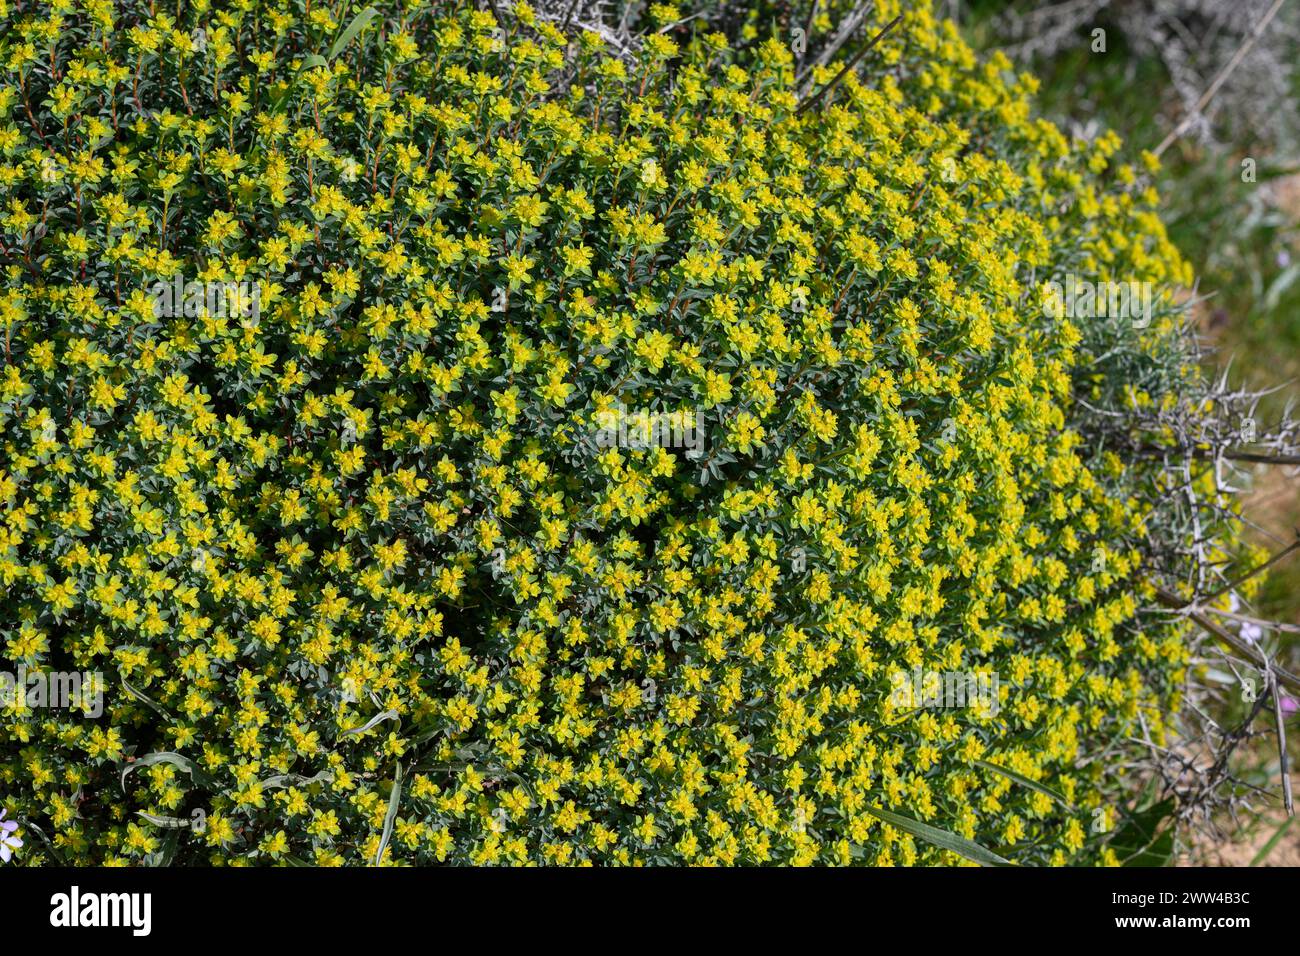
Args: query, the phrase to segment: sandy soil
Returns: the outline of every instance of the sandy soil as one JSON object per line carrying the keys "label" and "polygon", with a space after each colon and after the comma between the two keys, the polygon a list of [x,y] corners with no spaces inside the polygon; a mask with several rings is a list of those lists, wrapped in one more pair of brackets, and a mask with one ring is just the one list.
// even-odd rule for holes
{"label": "sandy soil", "polygon": [[[1265,820],[1251,840],[1218,846],[1211,854],[1211,862],[1216,865],[1227,866],[1248,866],[1285,819],[1284,813],[1280,811],[1275,815]],[[1300,823],[1293,822],[1284,835],[1260,866],[1300,866]]]}

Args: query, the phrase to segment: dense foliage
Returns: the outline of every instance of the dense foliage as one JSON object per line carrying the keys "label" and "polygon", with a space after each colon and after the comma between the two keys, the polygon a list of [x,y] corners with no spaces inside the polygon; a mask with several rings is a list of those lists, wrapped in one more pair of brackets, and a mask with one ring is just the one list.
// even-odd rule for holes
{"label": "dense foliage", "polygon": [[[956,863],[963,857],[919,836],[918,820],[1021,863],[1114,863],[1108,842],[1125,788],[1095,757],[1124,748],[1137,723],[1162,741],[1188,658],[1181,625],[1146,618],[1148,519],[1165,488],[1159,461],[1097,451],[1072,424],[1077,395],[1122,392],[1148,406],[1176,394],[1182,376],[1170,291],[1191,277],[1164,235],[1145,169],[1117,163],[1115,137],[1073,143],[1030,111],[1034,82],[996,55],[986,63],[919,4],[818,102],[801,110],[788,39],[755,20],[737,37],[676,25],[623,52],[518,5],[496,17],[467,3],[332,4],[282,0],[176,4],[0,0],[0,318],[5,346],[0,388],[0,651],[8,667],[103,672],[108,689],[103,717],[12,704],[0,710],[0,804],[27,827],[20,861],[243,863]],[[1043,303],[1046,279],[1065,274],[1157,284],[1160,305],[1151,324],[1069,317]],[[993,706],[909,707],[890,691],[917,670],[997,675]],[[602,440],[602,429],[623,414],[701,425],[696,448]],[[1160,368],[1168,396],[1099,375],[1100,356]],[[237,291],[221,298],[159,310],[160,292],[195,282]],[[861,32],[870,38],[902,9],[880,0]],[[824,89],[844,55],[811,77]]]}

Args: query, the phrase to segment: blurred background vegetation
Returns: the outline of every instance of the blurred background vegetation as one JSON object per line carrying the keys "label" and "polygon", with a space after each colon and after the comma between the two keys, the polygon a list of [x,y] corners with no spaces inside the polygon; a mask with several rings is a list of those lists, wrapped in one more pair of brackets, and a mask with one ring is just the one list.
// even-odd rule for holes
{"label": "blurred background vegetation", "polygon": [[[1181,126],[1186,128],[1164,151],[1160,186],[1169,233],[1201,277],[1194,317],[1217,369],[1228,367],[1232,382],[1271,392],[1260,404],[1261,431],[1300,396],[1300,3],[1277,0],[1013,0],[938,0],[939,12],[957,21],[970,43],[985,51],[998,47],[1042,79],[1039,104],[1066,132],[1090,138],[1112,128],[1125,139],[1127,158],[1156,147]],[[1290,825],[1276,797],[1255,795],[1252,812],[1221,822],[1226,841],[1205,848],[1206,862],[1300,865],[1300,825]],[[1300,468],[1261,464],[1251,471],[1245,508],[1253,541],[1277,553],[1294,540],[1300,525]],[[1294,555],[1275,567],[1250,613],[1269,620],[1300,625],[1300,556]],[[1238,753],[1242,781],[1278,793],[1280,783],[1276,744],[1263,738]],[[1277,630],[1262,637],[1292,671],[1300,661],[1300,635]],[[1291,766],[1300,765],[1300,720],[1289,713]]]}

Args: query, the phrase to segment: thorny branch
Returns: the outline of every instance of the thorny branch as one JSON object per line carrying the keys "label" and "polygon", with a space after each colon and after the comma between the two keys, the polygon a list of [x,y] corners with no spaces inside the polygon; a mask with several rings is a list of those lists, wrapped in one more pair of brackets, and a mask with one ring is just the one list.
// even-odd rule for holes
{"label": "thorny branch", "polygon": [[[1242,745],[1266,733],[1255,724],[1271,700],[1271,734],[1276,736],[1282,802],[1290,814],[1292,802],[1283,713],[1284,687],[1300,693],[1300,677],[1273,659],[1260,638],[1267,632],[1285,629],[1252,613],[1237,613],[1248,602],[1244,587],[1257,576],[1300,551],[1300,532],[1267,560],[1242,570],[1214,555],[1215,529],[1247,522],[1240,496],[1252,477],[1241,463],[1278,468],[1295,479],[1293,464],[1300,463],[1300,426],[1289,404],[1270,425],[1262,421],[1261,402],[1271,393],[1233,387],[1227,373],[1177,382],[1168,381],[1169,357],[1150,357],[1153,339],[1141,330],[1126,332],[1112,328],[1091,333],[1113,344],[1089,369],[1110,383],[1108,393],[1079,402],[1079,426],[1099,452],[1111,451],[1122,460],[1158,459],[1164,487],[1147,526],[1146,556],[1157,605],[1146,613],[1181,615],[1197,626],[1192,636],[1193,662],[1185,690],[1189,703],[1174,745],[1162,749],[1147,741],[1150,758],[1142,768],[1160,782],[1161,797],[1176,796],[1178,819],[1219,839],[1222,819],[1236,819],[1254,788],[1231,775],[1231,757]],[[1188,303],[1172,308],[1181,327],[1164,346],[1181,350],[1185,365],[1211,367],[1211,355],[1187,323]],[[1242,725],[1229,729],[1208,715],[1231,712],[1233,688],[1254,704]],[[1231,672],[1235,683],[1224,686],[1200,676],[1213,669]],[[1173,403],[1137,401],[1138,394],[1178,396]],[[1258,698],[1245,697],[1246,688],[1262,677]],[[1232,607],[1224,612],[1212,605],[1231,595]]]}

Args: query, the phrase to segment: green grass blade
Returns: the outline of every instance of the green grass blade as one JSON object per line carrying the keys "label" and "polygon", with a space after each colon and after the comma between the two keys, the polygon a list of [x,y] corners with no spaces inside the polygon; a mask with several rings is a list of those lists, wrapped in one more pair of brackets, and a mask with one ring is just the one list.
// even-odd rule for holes
{"label": "green grass blade", "polygon": [[865,810],[882,821],[941,848],[958,854],[968,859],[986,866],[1010,866],[1014,864],[980,845],[951,833],[906,817],[875,807],[867,806]]}
{"label": "green grass blade", "polygon": [[137,815],[141,817],[157,828],[172,829],[190,828],[193,820],[162,815],[156,815],[148,813],[144,811],[136,811]]}
{"label": "green grass blade", "polygon": [[390,841],[400,800],[403,774],[401,764],[397,763],[392,790],[381,837],[374,864],[378,867],[382,862],[384,853]]}
{"label": "green grass blade", "polygon": [[1053,789],[1006,768],[983,760],[976,760],[975,764],[985,769],[1002,775],[1013,781],[1045,795],[1059,803],[1067,809],[1072,809],[1064,795]]}
{"label": "green grass blade", "polygon": [[212,779],[204,770],[188,758],[172,752],[156,752],[135,759],[124,766],[121,772],[121,786],[124,793],[127,775],[135,771],[161,762],[172,764],[190,775],[191,779],[198,785],[202,787],[208,787],[212,785]]}
{"label": "green grass blade", "polygon": [[124,688],[130,696],[140,701],[148,706],[166,720],[172,720],[171,716],[158,704],[122,677],[121,682]]}
{"label": "green grass blade", "polygon": [[1271,853],[1294,821],[1295,817],[1288,817],[1275,831],[1271,837],[1251,861],[1249,867],[1259,867]]}
{"label": "green grass blade", "polygon": [[373,7],[365,7],[353,20],[346,29],[338,38],[330,51],[328,59],[333,61],[371,21],[379,15],[377,10]]}
{"label": "green grass blade", "polygon": [[340,738],[355,735],[363,734],[385,720],[395,720],[400,726],[400,718],[395,710],[386,710],[377,714],[363,725],[345,730],[340,734]]}

